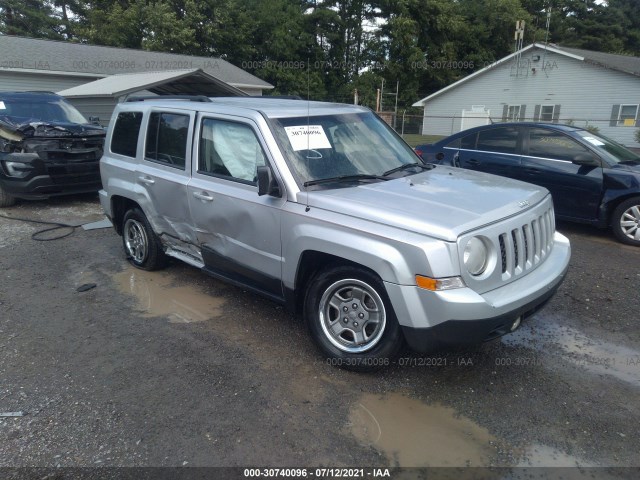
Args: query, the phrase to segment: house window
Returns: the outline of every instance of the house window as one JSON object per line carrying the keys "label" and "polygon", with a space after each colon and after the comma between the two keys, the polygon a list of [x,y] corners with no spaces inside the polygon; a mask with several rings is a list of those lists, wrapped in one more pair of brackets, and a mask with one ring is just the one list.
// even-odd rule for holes
{"label": "house window", "polygon": [[510,121],[514,122],[519,120],[520,118],[520,105],[509,105],[508,110],[508,118],[507,116],[508,121]]}
{"label": "house window", "polygon": [[540,115],[540,121],[543,122],[552,122],[554,118],[554,109],[555,111],[554,105],[543,105],[541,106]]}
{"label": "house window", "polygon": [[638,105],[621,105],[620,108],[618,120],[618,125],[627,126],[635,126],[638,112]]}

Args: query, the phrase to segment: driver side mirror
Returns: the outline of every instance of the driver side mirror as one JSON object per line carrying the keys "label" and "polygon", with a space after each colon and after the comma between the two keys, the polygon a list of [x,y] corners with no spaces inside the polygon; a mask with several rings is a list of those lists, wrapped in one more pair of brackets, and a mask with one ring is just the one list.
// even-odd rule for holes
{"label": "driver side mirror", "polygon": [[265,195],[269,195],[277,197],[281,197],[281,193],[280,188],[276,180],[273,175],[271,168],[268,166],[258,166],[257,169],[258,195],[261,196]]}
{"label": "driver side mirror", "polygon": [[586,166],[601,166],[600,162],[598,157],[591,153],[581,153],[574,156],[572,162],[577,165]]}
{"label": "driver side mirror", "polygon": [[99,117],[95,116],[90,116],[89,118],[89,122],[93,125],[101,126]]}

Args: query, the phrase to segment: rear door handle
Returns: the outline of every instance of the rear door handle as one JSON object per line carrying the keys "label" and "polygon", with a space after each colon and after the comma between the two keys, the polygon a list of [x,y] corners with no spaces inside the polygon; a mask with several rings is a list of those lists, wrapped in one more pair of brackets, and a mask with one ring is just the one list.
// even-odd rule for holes
{"label": "rear door handle", "polygon": [[155,180],[148,176],[139,176],[138,178],[140,182],[145,183],[143,184],[151,185],[155,184]]}
{"label": "rear door handle", "polygon": [[195,192],[194,191],[193,196],[196,198],[201,200],[210,202],[213,201],[213,197],[208,194],[209,193],[203,192],[201,193]]}
{"label": "rear door handle", "polygon": [[480,164],[480,161],[479,161],[475,159],[471,159],[466,162],[471,165],[476,166]]}
{"label": "rear door handle", "polygon": [[525,169],[528,174],[536,174],[536,175],[540,173],[540,170],[535,168],[529,167]]}

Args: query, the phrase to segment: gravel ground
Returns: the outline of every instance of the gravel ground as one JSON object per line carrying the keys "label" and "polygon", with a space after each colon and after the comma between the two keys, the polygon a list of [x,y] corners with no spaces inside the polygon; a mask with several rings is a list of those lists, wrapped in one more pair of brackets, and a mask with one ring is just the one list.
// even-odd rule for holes
{"label": "gravel ground", "polygon": [[[271,302],[208,277],[193,268],[175,261],[163,272],[148,273],[135,270],[124,259],[120,239],[112,229],[77,230],[70,237],[50,242],[33,241],[31,234],[44,226],[0,218],[0,413],[23,412],[23,417],[0,417],[0,474],[9,475],[8,467],[426,467],[585,467],[562,470],[563,474],[586,472],[594,478],[638,478],[640,463],[640,335],[638,331],[640,304],[640,249],[618,244],[609,232],[561,223],[558,228],[572,240],[573,256],[567,280],[549,305],[512,335],[472,349],[421,357],[406,351],[391,367],[372,374],[355,374],[328,365],[312,344],[302,323]],[[102,219],[98,199],[92,195],[22,204],[0,211],[2,215],[79,224]],[[471,478],[506,478],[504,471],[487,477],[487,470],[466,470]],[[77,287],[94,282],[96,287],[80,293]],[[391,471],[400,479],[407,472]],[[536,470],[544,477],[551,470]]]}

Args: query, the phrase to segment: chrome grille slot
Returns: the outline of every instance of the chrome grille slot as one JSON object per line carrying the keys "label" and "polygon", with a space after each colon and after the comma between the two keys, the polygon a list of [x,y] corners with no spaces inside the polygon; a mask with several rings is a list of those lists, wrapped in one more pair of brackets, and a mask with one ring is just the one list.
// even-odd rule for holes
{"label": "chrome grille slot", "polygon": [[511,231],[511,235],[513,243],[514,263],[514,268],[518,268],[520,265],[519,250],[518,246],[521,241],[521,240],[518,235],[518,230],[516,229]]}
{"label": "chrome grille slot", "polygon": [[502,261],[502,280],[508,280],[525,272],[537,265],[548,255],[552,246],[555,223],[553,219],[553,210],[549,209],[530,222],[508,232],[499,234],[499,242]]}
{"label": "chrome grille slot", "polygon": [[531,239],[531,230],[529,224],[522,225],[522,231],[524,242],[524,258],[525,264],[529,264],[533,261],[530,255],[531,251],[530,249]]}
{"label": "chrome grille slot", "polygon": [[502,271],[503,275],[507,270],[507,255],[505,241],[505,234],[501,234],[499,237],[500,250],[501,252]]}

